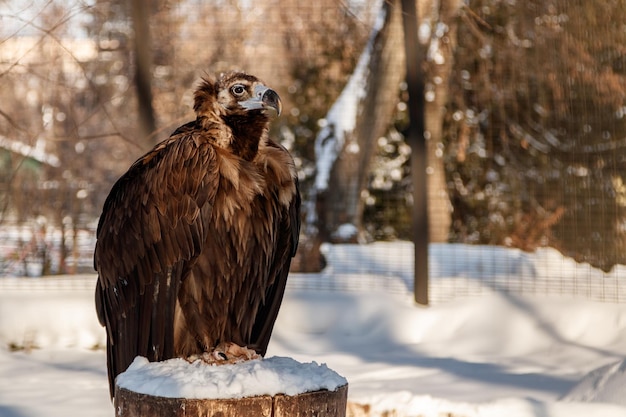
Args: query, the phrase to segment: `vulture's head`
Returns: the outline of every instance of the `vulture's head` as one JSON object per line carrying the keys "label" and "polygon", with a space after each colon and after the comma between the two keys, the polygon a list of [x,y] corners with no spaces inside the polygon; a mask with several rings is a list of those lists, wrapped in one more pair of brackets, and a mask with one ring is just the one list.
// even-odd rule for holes
{"label": "vulture's head", "polygon": [[231,72],[222,75],[216,80],[205,78],[195,94],[194,109],[199,116],[215,116],[225,118],[234,116],[252,118],[261,117],[268,118],[270,112],[274,111],[279,116],[282,106],[278,94],[254,76],[239,72]]}
{"label": "vulture's head", "polygon": [[[254,76],[238,72],[232,72],[220,76],[217,80],[213,80],[205,78],[195,94],[194,108],[201,125],[208,129],[218,127],[221,133],[214,133],[218,145],[229,149],[235,154],[247,160],[252,160],[255,156],[262,141],[267,135],[270,113],[281,114],[281,102],[278,94]],[[223,130],[220,126],[229,128]]]}

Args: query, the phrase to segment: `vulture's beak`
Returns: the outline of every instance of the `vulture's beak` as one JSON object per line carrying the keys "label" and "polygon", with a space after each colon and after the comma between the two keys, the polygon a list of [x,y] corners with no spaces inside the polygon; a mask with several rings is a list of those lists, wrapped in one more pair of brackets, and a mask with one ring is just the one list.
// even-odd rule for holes
{"label": "vulture's beak", "polygon": [[241,106],[249,110],[256,109],[261,109],[272,108],[276,111],[277,115],[281,115],[282,106],[279,95],[273,90],[260,84],[254,87],[254,96],[248,99],[238,102]]}

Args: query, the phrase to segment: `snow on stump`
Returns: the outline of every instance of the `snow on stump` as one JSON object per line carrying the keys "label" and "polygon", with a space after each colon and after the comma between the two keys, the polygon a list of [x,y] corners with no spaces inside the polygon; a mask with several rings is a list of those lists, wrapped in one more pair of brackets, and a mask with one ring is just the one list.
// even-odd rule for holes
{"label": "snow on stump", "polygon": [[233,416],[276,417],[294,416],[309,417],[345,417],[348,385],[347,380],[323,364],[298,362],[290,358],[276,357],[233,364],[214,366],[198,361],[190,363],[183,359],[173,359],[161,362],[152,363],[141,357],[137,357],[127,370],[116,378],[114,404],[116,417],[229,417]]}

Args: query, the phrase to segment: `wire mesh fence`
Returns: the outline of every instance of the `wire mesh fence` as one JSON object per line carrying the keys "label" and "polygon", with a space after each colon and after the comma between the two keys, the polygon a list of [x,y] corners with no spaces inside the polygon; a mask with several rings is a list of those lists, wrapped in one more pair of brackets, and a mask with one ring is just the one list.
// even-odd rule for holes
{"label": "wire mesh fence", "polygon": [[[316,268],[295,268],[289,284],[295,289],[412,292],[413,281],[411,151],[404,137],[408,122],[400,1],[236,1],[154,1],[146,14],[150,37],[138,37],[124,2],[51,2],[22,9],[7,3],[0,4],[0,70],[4,78],[0,92],[0,276],[91,273],[96,221],[111,185],[137,157],[193,117],[193,90],[201,77],[233,69],[245,69],[261,77],[280,93],[285,113],[272,122],[272,135],[292,152],[298,171],[304,203],[301,263]],[[483,0],[462,2],[418,1],[420,42],[424,51],[427,166],[430,236],[430,294],[433,302],[496,291],[524,294],[568,295],[602,301],[623,302],[626,257],[626,190],[623,165],[626,160],[626,11],[622,2],[594,2],[575,6],[566,0],[514,2]],[[148,51],[152,102],[142,104],[133,84],[141,63],[137,51]],[[141,126],[138,108],[152,108],[154,126]],[[333,158],[323,159],[324,144],[333,149]]]}
{"label": "wire mesh fence", "polygon": [[[439,243],[431,243],[429,250],[429,283],[430,303],[437,304],[463,298],[496,293],[582,299],[603,302],[626,303],[626,287],[622,278],[626,275],[626,267],[621,265],[606,273],[588,264],[576,262],[552,248],[540,248],[533,252],[495,246]],[[287,287],[292,291],[367,292],[380,291],[408,296],[413,292],[414,273],[413,244],[407,241],[395,241],[364,244],[325,244],[322,249],[327,266],[318,273],[291,272]],[[40,244],[37,252],[29,253],[22,251],[26,258],[9,260],[5,253],[3,260],[4,276],[0,281],[0,291],[95,290],[96,276],[92,266],[92,256],[95,243],[95,229],[81,231],[79,249],[65,260],[65,265],[80,265],[76,274],[49,275],[41,278],[42,261]],[[48,260],[61,255],[59,233],[50,233],[47,237]],[[4,238],[0,247],[4,250],[15,247],[15,238]],[[59,268],[59,260],[51,262],[53,268]]]}

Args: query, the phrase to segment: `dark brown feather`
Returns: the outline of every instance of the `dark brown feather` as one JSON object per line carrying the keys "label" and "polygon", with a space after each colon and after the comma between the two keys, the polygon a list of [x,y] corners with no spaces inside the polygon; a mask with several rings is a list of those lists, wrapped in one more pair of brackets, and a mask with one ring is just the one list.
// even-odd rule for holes
{"label": "dark brown feather", "polygon": [[94,263],[99,276],[96,292],[96,307],[100,323],[107,328],[107,358],[110,387],[113,396],[114,380],[139,355],[155,361],[201,353],[223,342],[232,342],[253,348],[260,354],[265,354],[283,295],[290,263],[298,243],[300,198],[293,160],[286,150],[266,137],[269,119],[264,110],[245,108],[238,104],[243,98],[230,96],[230,87],[236,83],[247,86],[250,97],[259,81],[254,77],[244,74],[226,74],[217,81],[205,80],[195,94],[197,119],[178,128],[171,136],[135,162],[113,187],[105,202],[98,227]]}

